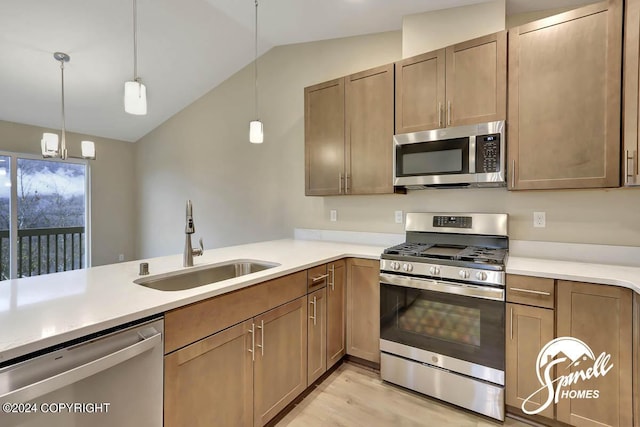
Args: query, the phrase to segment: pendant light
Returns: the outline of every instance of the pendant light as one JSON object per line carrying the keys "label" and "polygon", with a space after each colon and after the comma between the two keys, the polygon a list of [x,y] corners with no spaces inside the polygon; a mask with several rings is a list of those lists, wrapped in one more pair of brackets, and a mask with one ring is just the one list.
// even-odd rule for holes
{"label": "pendant light", "polygon": [[130,114],[137,115],[147,115],[147,108],[146,89],[145,85],[141,83],[141,79],[138,77],[137,70],[137,0],[133,0],[133,30],[134,74],[133,80],[125,82],[124,103],[125,111]]}
{"label": "pendant light", "polygon": [[92,160],[96,158],[95,145],[93,141],[81,141],[81,157],[69,156],[66,147],[65,111],[64,84],[64,63],[70,61],[70,57],[66,53],[58,52],[54,52],[54,58],[60,62],[61,74],[61,110],[62,120],[61,137],[59,142],[58,134],[54,133],[43,133],[43,137],[41,141],[41,149],[43,158],[58,158],[65,160],[68,158],[80,158]]}
{"label": "pendant light", "polygon": [[254,83],[255,115],[256,119],[250,122],[249,135],[249,141],[256,144],[263,143],[264,136],[263,129],[263,123],[258,118],[258,69],[257,65],[258,53],[258,0],[255,0],[255,42],[254,46],[255,50],[254,61]]}

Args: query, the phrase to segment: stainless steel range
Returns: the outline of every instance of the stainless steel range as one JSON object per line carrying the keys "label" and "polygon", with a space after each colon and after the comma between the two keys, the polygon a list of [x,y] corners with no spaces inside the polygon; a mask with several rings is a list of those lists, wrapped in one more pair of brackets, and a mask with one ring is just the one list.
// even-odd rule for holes
{"label": "stainless steel range", "polygon": [[406,219],[406,242],[385,250],[380,260],[381,350],[381,373],[382,379],[500,420],[504,420],[505,312],[505,276],[504,267],[508,251],[507,214],[413,213],[408,213]]}

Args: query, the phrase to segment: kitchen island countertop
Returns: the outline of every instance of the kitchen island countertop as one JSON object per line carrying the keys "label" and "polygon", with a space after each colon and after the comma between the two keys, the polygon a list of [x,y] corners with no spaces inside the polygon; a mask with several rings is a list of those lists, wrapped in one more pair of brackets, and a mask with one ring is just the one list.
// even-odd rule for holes
{"label": "kitchen island countertop", "polygon": [[[285,239],[207,250],[202,257],[195,258],[195,267],[238,259],[252,259],[279,263],[277,267],[212,284],[181,291],[161,291],[134,284],[139,275],[139,262],[148,262],[151,275],[183,270],[181,254],[102,266],[86,269],[0,282],[0,363],[52,346],[133,321],[159,314],[198,301],[346,257],[378,259],[383,250],[383,246],[308,240]],[[635,267],[518,257],[510,256],[506,268],[507,273],[595,283],[625,287],[640,293],[640,267]]]}

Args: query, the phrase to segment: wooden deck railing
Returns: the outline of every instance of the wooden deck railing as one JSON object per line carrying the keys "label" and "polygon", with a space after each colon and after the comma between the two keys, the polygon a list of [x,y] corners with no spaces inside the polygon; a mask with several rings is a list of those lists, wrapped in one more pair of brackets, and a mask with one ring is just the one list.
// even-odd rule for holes
{"label": "wooden deck railing", "polygon": [[[84,244],[85,227],[64,227],[62,228],[42,228],[18,230],[18,277],[25,277],[77,269],[84,267]],[[10,255],[9,248],[9,230],[0,230],[0,281],[9,278]]]}

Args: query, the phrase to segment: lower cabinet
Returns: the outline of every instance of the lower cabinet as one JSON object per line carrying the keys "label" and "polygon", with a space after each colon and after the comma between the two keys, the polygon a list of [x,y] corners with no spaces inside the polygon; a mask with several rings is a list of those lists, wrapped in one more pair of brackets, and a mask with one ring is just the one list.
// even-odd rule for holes
{"label": "lower cabinet", "polygon": [[327,307],[326,364],[328,370],[339,361],[346,353],[346,314],[345,310],[346,302],[346,260],[340,260],[329,264],[328,268],[329,274],[329,282],[327,285]]}
{"label": "lower cabinet", "polygon": [[225,426],[252,426],[254,422],[253,417],[253,397],[254,383],[253,379],[252,344],[250,333],[253,323],[249,320],[206,338],[165,356],[164,426],[168,427],[191,426],[196,427]]}
{"label": "lower cabinet", "polygon": [[[554,338],[554,311],[550,309],[529,306],[518,304],[507,303],[506,308],[507,312],[506,321],[506,385],[505,404],[520,409],[524,401],[541,387],[536,374],[537,372],[536,363],[538,354],[544,345]],[[546,395],[539,393],[527,402],[527,410],[535,410],[545,403]],[[552,404],[538,414],[550,419],[554,419],[554,405]]]}
{"label": "lower cabinet", "polygon": [[307,388],[307,297],[305,296],[270,311],[254,318],[255,331],[254,398],[254,426],[263,426]]}
{"label": "lower cabinet", "polygon": [[[618,287],[559,280],[557,286],[557,336],[570,336],[581,340],[588,345],[597,359],[602,352],[610,355],[611,370],[604,375],[599,376],[567,386],[564,390],[600,390],[598,399],[590,398],[559,399],[557,406],[557,420],[577,426],[619,426],[624,427],[633,425],[632,380],[632,290]],[[578,366],[570,371],[586,370],[593,362],[586,366]]]}
{"label": "lower cabinet", "polygon": [[326,372],[327,367],[326,362],[326,326],[327,322],[326,311],[326,288],[322,288],[308,295],[308,314],[307,318],[308,344],[307,348],[308,352],[307,357],[307,386],[311,384]]}
{"label": "lower cabinet", "polygon": [[347,262],[347,354],[378,364],[380,363],[380,295],[379,288],[380,262],[376,260],[350,258]]}

